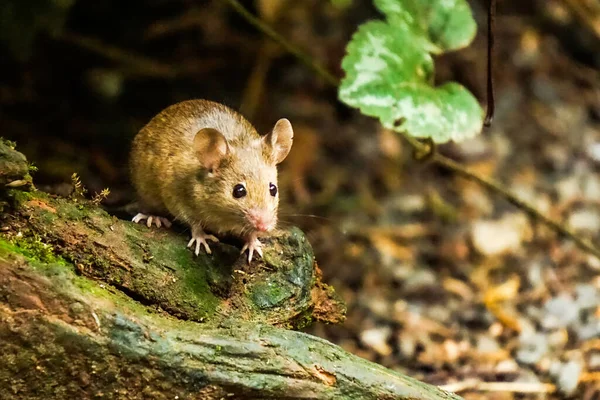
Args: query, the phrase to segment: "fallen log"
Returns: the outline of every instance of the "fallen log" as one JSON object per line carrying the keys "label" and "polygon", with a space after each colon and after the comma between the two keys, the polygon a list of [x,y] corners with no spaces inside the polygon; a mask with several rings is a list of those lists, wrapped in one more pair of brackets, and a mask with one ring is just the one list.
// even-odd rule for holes
{"label": "fallen log", "polygon": [[[22,188],[32,187],[22,164],[8,174],[0,195],[4,201],[0,225],[0,398],[21,399],[109,398],[129,399],[460,399],[453,395],[353,355],[324,340],[293,330],[315,321],[342,322],[346,310],[331,288],[321,282],[310,244],[298,228],[281,231],[265,242],[264,257],[248,266],[235,241],[214,244],[212,255],[194,256],[185,246],[187,235],[176,230],[149,229],[111,216],[91,201],[75,198],[56,198],[40,192],[16,190],[10,182],[26,181]],[[0,167],[16,150],[0,142]],[[24,158],[14,157],[15,162],[26,163]]]}

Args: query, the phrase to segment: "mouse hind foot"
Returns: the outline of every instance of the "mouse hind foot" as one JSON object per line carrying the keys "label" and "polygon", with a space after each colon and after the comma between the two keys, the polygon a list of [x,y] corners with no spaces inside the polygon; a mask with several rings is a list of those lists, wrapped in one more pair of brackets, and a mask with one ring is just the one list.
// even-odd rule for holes
{"label": "mouse hind foot", "polygon": [[150,215],[142,213],[138,213],[133,217],[132,221],[135,223],[143,223],[144,220],[146,220],[146,226],[151,227],[153,223],[159,228],[163,225],[167,228],[170,228],[172,224],[167,218],[159,216]]}

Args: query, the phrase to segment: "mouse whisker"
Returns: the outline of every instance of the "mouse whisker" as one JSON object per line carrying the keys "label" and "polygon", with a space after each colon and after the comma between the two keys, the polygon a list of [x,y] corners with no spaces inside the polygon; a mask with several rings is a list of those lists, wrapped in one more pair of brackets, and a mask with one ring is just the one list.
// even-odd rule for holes
{"label": "mouse whisker", "polygon": [[328,222],[332,222],[334,221],[330,218],[324,217],[312,214],[298,214],[280,213],[281,216],[286,217],[296,217],[311,218],[323,220]]}

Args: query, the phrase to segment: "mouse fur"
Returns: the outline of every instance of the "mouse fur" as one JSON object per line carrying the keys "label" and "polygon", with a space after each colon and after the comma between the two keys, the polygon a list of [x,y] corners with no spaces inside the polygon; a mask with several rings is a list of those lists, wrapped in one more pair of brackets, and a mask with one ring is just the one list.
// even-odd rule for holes
{"label": "mouse fur", "polygon": [[[277,164],[284,160],[291,148],[293,137],[292,127],[287,119],[280,119],[268,135],[260,135],[249,121],[240,114],[227,106],[207,100],[188,100],[169,106],[149,121],[134,138],[130,156],[130,169],[132,182],[137,192],[141,211],[133,221],[140,222],[145,218],[150,226],[154,217],[155,224],[168,223],[168,215],[192,227],[192,239],[190,245],[196,240],[196,255],[201,243],[210,254],[206,239],[217,240],[214,236],[205,234],[205,230],[218,234],[232,234],[243,238],[249,251],[249,261],[253,250],[261,253],[258,237],[274,229],[277,223],[279,194],[272,195],[274,185],[277,189]],[[245,188],[245,196],[237,198],[233,195],[234,188],[240,185]]]}

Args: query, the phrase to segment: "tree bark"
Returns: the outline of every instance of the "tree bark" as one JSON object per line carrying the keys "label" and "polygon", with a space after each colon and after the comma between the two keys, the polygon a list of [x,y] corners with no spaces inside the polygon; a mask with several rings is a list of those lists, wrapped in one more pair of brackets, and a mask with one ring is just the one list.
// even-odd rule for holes
{"label": "tree bark", "polygon": [[[40,193],[9,189],[0,192],[4,200],[0,239],[0,398],[21,399],[222,399],[459,399],[459,397],[357,357],[322,339],[291,330],[315,321],[338,322],[343,320],[344,307],[329,287],[322,283],[310,245],[300,230],[294,228],[275,234],[265,242],[264,257],[248,266],[233,241],[213,246],[213,255],[196,257],[185,247],[187,235],[176,230],[151,229],[112,217],[91,202],[74,198],[56,198]],[[29,169],[20,165],[6,174],[0,171],[10,189],[11,182],[26,181],[30,187],[31,179],[25,176]],[[0,168],[4,168],[6,156],[15,150],[0,142]],[[26,162],[24,158],[16,157],[18,163]]]}

